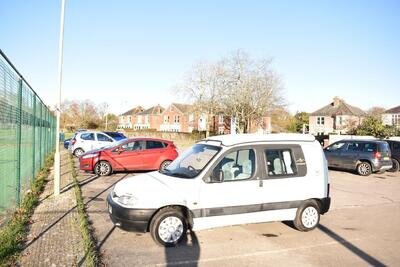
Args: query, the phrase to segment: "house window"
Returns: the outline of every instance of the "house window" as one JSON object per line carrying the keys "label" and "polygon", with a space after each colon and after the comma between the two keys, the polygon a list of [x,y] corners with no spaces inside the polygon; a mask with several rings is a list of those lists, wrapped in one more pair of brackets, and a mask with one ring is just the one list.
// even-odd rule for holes
{"label": "house window", "polygon": [[165,115],[164,116],[164,123],[168,123],[169,121],[169,116]]}
{"label": "house window", "polygon": [[324,117],[317,117],[317,124],[320,125],[324,125]]}
{"label": "house window", "polygon": [[218,134],[224,134],[224,130],[225,130],[223,126],[222,127],[218,127]]}
{"label": "house window", "polygon": [[338,119],[338,125],[341,126],[343,122],[343,120],[341,116],[339,116]]}
{"label": "house window", "polygon": [[194,120],[194,115],[193,114],[189,114],[189,122],[193,122]]}
{"label": "house window", "polygon": [[400,125],[400,114],[392,114],[392,125]]}
{"label": "house window", "polygon": [[176,115],[174,118],[174,122],[177,123],[181,122],[180,121],[180,119],[179,115]]}
{"label": "house window", "polygon": [[219,115],[218,118],[218,122],[219,124],[223,124],[224,122],[224,116],[223,115]]}
{"label": "house window", "polygon": [[138,115],[137,120],[140,125],[142,122],[142,116],[140,115]]}

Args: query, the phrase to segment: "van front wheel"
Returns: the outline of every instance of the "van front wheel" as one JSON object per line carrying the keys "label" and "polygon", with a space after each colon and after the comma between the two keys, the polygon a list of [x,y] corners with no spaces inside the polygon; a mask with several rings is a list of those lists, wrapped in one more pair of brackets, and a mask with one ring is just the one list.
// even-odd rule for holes
{"label": "van front wheel", "polygon": [[313,229],[318,225],[320,218],[320,209],[317,203],[313,200],[307,200],[298,208],[294,222],[293,222],[296,229],[300,231],[309,231]]}
{"label": "van front wheel", "polygon": [[187,235],[186,234],[188,227],[186,219],[180,211],[172,207],[167,207],[169,208],[162,209],[155,215],[151,222],[150,227],[151,236],[155,242],[163,246],[168,246],[166,247],[174,246],[184,239],[183,238]]}

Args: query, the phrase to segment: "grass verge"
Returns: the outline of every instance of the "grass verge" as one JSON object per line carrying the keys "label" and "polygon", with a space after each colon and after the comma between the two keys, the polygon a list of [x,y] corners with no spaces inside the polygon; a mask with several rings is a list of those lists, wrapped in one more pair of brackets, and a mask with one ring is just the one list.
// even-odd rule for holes
{"label": "grass verge", "polygon": [[23,197],[19,208],[16,209],[9,222],[4,227],[0,229],[0,266],[4,266],[15,265],[16,260],[23,248],[23,244],[26,238],[28,231],[28,226],[32,214],[38,203],[40,195],[47,181],[46,179],[48,176],[54,160],[52,152],[45,160],[44,167],[39,171],[26,194]]}
{"label": "grass verge", "polygon": [[84,260],[86,266],[96,266],[100,265],[100,260],[93,236],[91,235],[92,231],[91,227],[89,223],[87,215],[85,211],[85,205],[83,201],[82,194],[77,178],[77,174],[74,163],[73,157],[70,153],[69,158],[71,171],[74,181],[74,185],[77,204],[77,208],[79,216],[79,222],[81,233],[83,240],[84,244],[85,256]]}

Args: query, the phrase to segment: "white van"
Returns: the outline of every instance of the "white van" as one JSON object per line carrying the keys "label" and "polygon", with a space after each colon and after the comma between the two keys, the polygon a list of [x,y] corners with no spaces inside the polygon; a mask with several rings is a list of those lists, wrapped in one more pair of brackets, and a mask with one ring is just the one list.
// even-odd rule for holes
{"label": "white van", "polygon": [[152,172],[129,177],[117,183],[107,198],[109,215],[115,225],[127,230],[150,231],[153,238],[157,243],[167,246],[175,245],[185,237],[188,228],[194,231],[198,230],[231,225],[275,221],[293,220],[296,228],[302,231],[313,230],[319,222],[320,215],[328,212],[330,205],[328,173],[326,161],[321,146],[312,135],[292,134],[274,134],[264,135],[242,134],[234,135],[214,136],[200,141],[183,153],[162,172]]}

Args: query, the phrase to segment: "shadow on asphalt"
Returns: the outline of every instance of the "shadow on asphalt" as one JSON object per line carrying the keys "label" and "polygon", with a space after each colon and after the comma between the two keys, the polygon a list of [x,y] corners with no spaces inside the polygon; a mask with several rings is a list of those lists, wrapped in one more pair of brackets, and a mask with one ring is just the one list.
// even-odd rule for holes
{"label": "shadow on asphalt", "polygon": [[386,266],[386,265],[379,261],[379,260],[368,254],[345,239],[331,230],[325,226],[324,226],[320,224],[316,227],[319,229],[324,233],[352,252],[358,256],[372,266]]}
{"label": "shadow on asphalt", "polygon": [[200,247],[197,236],[196,236],[195,232],[188,230],[189,234],[180,244],[175,247],[165,247],[165,252],[166,266],[170,267],[171,266],[198,266],[198,262],[200,255]]}

